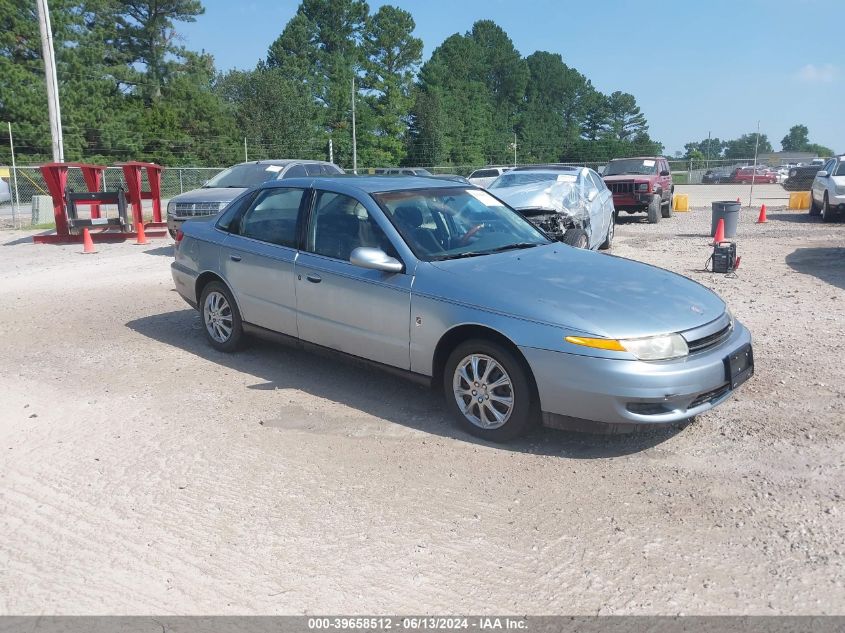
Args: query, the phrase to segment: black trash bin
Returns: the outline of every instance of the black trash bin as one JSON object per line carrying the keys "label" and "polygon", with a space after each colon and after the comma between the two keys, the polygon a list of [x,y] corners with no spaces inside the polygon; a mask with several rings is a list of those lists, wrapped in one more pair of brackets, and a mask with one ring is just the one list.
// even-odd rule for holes
{"label": "black trash bin", "polygon": [[724,220],[724,234],[726,238],[735,237],[737,228],[741,203],[736,201],[718,201],[712,202],[711,221],[711,236],[715,236],[718,223],[720,219]]}

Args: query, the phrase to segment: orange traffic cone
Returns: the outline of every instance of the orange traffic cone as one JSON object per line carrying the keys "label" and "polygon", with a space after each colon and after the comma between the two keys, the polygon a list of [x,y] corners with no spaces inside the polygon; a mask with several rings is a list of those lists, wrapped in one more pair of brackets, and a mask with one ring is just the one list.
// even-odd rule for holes
{"label": "orange traffic cone", "polygon": [[90,235],[88,227],[83,227],[83,254],[92,254],[97,252],[94,246],[93,241]]}
{"label": "orange traffic cone", "polygon": [[137,236],[136,245],[145,245],[148,243],[146,239],[144,228],[143,221],[140,221],[137,226]]}
{"label": "orange traffic cone", "polygon": [[767,223],[766,208],[765,204],[762,204],[757,223]]}
{"label": "orange traffic cone", "polygon": [[719,218],[717,225],[716,231],[713,243],[714,245],[719,243],[725,241],[725,237],[724,220]]}

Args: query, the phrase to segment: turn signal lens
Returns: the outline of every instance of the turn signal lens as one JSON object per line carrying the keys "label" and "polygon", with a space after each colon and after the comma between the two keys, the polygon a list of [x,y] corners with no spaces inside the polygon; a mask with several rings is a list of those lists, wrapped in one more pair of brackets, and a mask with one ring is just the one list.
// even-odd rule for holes
{"label": "turn signal lens", "polygon": [[614,351],[627,351],[619,341],[613,339],[591,338],[572,336],[568,336],[564,339],[570,343],[577,345],[599,349]]}

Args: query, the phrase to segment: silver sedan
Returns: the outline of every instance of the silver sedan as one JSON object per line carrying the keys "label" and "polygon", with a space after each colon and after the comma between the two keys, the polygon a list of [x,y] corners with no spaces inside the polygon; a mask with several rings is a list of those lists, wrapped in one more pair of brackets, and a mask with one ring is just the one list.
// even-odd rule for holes
{"label": "silver sedan", "polygon": [[427,178],[352,177],[271,181],[238,197],[216,220],[187,222],[178,235],[172,272],[177,291],[201,313],[209,343],[219,351],[235,351],[248,333],[274,333],[296,343],[327,348],[430,384],[445,392],[447,405],[464,429],[495,442],[513,438],[540,421],[552,426],[606,429],[607,425],[662,424],[684,420],[717,406],[754,372],[750,336],[717,295],[691,280],[655,267],[571,247],[549,239],[516,212],[480,188]]}

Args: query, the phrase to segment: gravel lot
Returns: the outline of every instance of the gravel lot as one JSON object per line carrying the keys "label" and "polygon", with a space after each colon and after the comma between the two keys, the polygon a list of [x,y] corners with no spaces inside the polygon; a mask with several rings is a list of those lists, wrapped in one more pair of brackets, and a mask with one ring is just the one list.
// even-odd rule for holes
{"label": "gravel lot", "polygon": [[0,614],[502,613],[639,614],[845,614],[845,391],[842,366],[845,341],[845,224],[826,225],[801,213],[769,208],[769,224],[755,225],[756,211],[743,210],[738,240],[742,263],[737,279],[700,272],[708,255],[709,211],[700,209],[650,226],[639,215],[622,218],[613,254],[658,264],[697,280],[719,292],[754,333],[757,374],[729,403],[686,426],[631,436],[592,436],[544,429],[509,447],[482,444],[454,428],[430,392],[392,377],[271,344],[259,344],[233,357],[214,352],[204,342],[198,317],[171,288],[169,245],[99,245],[98,255],[82,256],[79,246],[33,246],[22,232],[0,231],[0,378],[3,386],[0,437]]}

